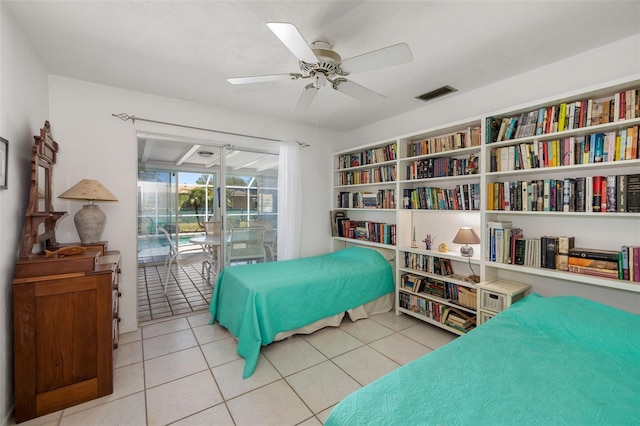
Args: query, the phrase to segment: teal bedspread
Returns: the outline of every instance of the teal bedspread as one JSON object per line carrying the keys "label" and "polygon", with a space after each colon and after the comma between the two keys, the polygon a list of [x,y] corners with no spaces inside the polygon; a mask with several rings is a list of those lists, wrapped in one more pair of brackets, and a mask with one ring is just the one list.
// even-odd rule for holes
{"label": "teal bedspread", "polygon": [[347,425],[415,425],[424,424],[447,425],[613,425],[640,424],[640,316],[625,312],[581,298],[569,296],[545,298],[532,294],[469,333],[438,349],[382,377],[345,398],[330,413],[324,426]]}
{"label": "teal bedspread", "polygon": [[222,270],[215,287],[210,308],[213,318],[238,338],[238,352],[245,360],[243,378],[247,378],[254,372],[259,356],[261,346],[271,343],[279,332],[296,329],[326,317],[332,316],[371,301],[394,290],[393,276],[390,264],[383,256],[374,250],[358,247],[351,247],[335,252],[318,256],[282,261],[229,267]]}

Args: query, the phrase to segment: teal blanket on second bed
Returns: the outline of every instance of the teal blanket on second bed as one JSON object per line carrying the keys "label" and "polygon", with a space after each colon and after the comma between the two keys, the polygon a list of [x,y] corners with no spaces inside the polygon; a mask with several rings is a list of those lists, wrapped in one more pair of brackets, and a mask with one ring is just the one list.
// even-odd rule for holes
{"label": "teal blanket on second bed", "polygon": [[215,287],[210,308],[213,318],[238,338],[238,352],[245,360],[243,378],[247,378],[254,372],[262,346],[272,343],[277,333],[299,328],[326,317],[332,316],[369,302],[383,295],[394,291],[393,273],[389,262],[375,250],[358,247],[351,247],[339,251],[323,255],[291,260],[229,267],[222,270]]}
{"label": "teal blanket on second bed", "polygon": [[325,426],[366,425],[581,425],[617,425],[638,424],[640,405],[640,316],[574,296],[545,298],[533,293],[462,337],[384,376],[348,396],[336,405],[325,422]]}

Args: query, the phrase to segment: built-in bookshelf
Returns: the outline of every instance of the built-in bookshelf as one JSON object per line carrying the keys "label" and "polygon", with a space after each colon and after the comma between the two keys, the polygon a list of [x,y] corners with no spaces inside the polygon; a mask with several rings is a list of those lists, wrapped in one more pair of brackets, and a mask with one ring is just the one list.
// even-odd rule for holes
{"label": "built-in bookshelf", "polygon": [[[464,331],[442,322],[439,312],[450,307],[475,316],[475,309],[459,305],[452,296],[451,289],[475,290],[475,284],[459,277],[479,274],[481,282],[520,281],[535,291],[538,283],[551,282],[555,286],[591,286],[628,292],[637,297],[640,292],[640,282],[614,278],[609,275],[585,275],[577,266],[564,268],[564,253],[557,252],[559,268],[543,267],[533,258],[515,260],[515,239],[523,254],[525,249],[542,251],[542,244],[561,237],[570,237],[574,247],[608,250],[622,253],[623,247],[628,247],[627,261],[640,272],[640,259],[633,258],[640,243],[640,79],[640,75],[578,91],[371,144],[335,154],[333,209],[341,209],[350,219],[394,225],[392,246],[381,244],[396,252],[396,310],[457,333]],[[455,274],[445,274],[413,269],[404,263],[406,256],[447,259]],[[472,227],[482,240],[471,260],[460,255],[460,246],[452,242],[460,227]],[[416,283],[419,289],[431,280],[448,292],[439,295],[413,291]],[[343,247],[346,241],[358,244],[379,245],[376,241],[335,236],[334,250]],[[496,223],[506,224],[497,234],[501,241],[501,257],[496,260]],[[430,250],[425,248],[426,237],[433,241]],[[346,177],[361,174],[359,181]]]}
{"label": "built-in bookshelf", "polygon": [[[397,303],[397,311],[410,315],[458,334],[463,334],[472,329],[476,326],[477,290],[474,282],[468,279],[467,259],[456,253],[442,253],[430,250],[422,250],[414,248],[403,248],[398,250],[397,269],[398,282],[396,295]],[[478,261],[474,259],[476,266]],[[465,271],[466,275],[460,272]]]}
{"label": "built-in bookshelf", "polygon": [[[567,253],[560,252],[557,246],[558,239],[568,241],[575,247],[621,252],[623,246],[640,246],[640,187],[636,206],[635,195],[628,191],[627,180],[640,177],[640,162],[638,150],[638,129],[640,125],[640,81],[633,79],[591,88],[509,111],[492,114],[486,118],[483,151],[483,160],[489,165],[483,176],[483,188],[486,195],[482,200],[483,254],[481,273],[483,280],[517,277],[535,285],[535,276],[564,283],[576,283],[639,293],[640,282],[618,278],[612,271],[582,270],[580,274],[566,264]],[[503,257],[496,260],[492,248],[503,244]],[[516,254],[517,248],[526,246],[524,258]],[[544,257],[547,252],[554,261],[546,264]],[[502,229],[493,227],[497,223],[507,224]],[[496,231],[503,242],[495,241]]]}

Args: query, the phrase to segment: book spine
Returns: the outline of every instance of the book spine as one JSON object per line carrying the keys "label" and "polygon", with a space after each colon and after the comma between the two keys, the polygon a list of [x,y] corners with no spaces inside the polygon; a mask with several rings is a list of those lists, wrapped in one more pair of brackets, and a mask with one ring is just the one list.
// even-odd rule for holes
{"label": "book spine", "polygon": [[631,279],[630,278],[629,269],[629,247],[627,246],[622,246],[621,249],[621,261],[620,261],[622,273],[622,279],[627,280]]}
{"label": "book spine", "polygon": [[597,268],[593,268],[574,265],[568,265],[569,272],[595,276],[606,278],[614,279],[618,279],[618,269],[614,270]]}
{"label": "book spine", "polygon": [[575,257],[591,259],[618,262],[618,255],[616,251],[595,250],[583,248],[572,248],[568,250],[569,257]]}
{"label": "book spine", "polygon": [[634,270],[633,281],[636,282],[640,282],[640,247],[635,246],[635,247],[631,248],[633,249],[633,260]]}

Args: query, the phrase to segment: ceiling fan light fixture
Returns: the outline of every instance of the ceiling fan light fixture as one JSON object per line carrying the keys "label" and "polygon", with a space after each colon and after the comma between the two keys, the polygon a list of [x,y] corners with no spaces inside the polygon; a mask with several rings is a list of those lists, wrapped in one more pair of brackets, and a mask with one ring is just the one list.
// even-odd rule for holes
{"label": "ceiling fan light fixture", "polygon": [[446,85],[431,91],[415,97],[425,102],[429,101],[441,96],[457,91],[458,90],[448,85]]}

